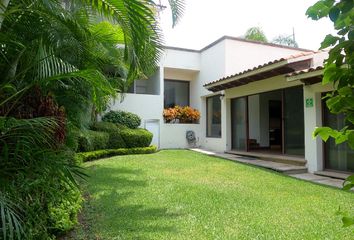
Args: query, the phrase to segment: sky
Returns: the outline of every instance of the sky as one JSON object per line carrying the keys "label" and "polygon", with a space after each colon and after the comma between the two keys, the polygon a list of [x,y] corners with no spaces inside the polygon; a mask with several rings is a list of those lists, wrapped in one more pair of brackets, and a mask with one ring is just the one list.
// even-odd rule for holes
{"label": "sky", "polygon": [[[200,49],[221,37],[225,35],[239,37],[245,34],[246,30],[251,27],[257,26],[262,28],[266,36],[270,41],[275,37],[279,35],[292,35],[293,27],[295,32],[295,39],[301,48],[316,50],[320,47],[321,42],[327,34],[334,32],[332,24],[329,19],[322,19],[318,21],[314,21],[308,18],[305,14],[307,8],[316,2],[316,0],[185,0],[185,12],[177,26],[172,28],[171,12],[168,8],[160,14],[161,26],[164,36],[164,45],[195,49]],[[166,0],[162,0],[163,5],[168,5]]]}

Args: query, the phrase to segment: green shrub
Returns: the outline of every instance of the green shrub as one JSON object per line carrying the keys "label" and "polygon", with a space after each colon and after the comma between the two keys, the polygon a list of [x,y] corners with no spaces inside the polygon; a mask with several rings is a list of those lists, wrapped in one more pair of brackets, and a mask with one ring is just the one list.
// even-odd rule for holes
{"label": "green shrub", "polygon": [[75,152],[77,152],[79,145],[79,140],[80,132],[77,128],[70,126],[67,128],[66,139],[65,145],[70,149]]}
{"label": "green shrub", "polygon": [[109,122],[95,122],[91,127],[91,129],[96,131],[107,132],[109,135],[109,140],[106,148],[109,149],[125,148],[127,146],[126,145],[120,133],[121,129],[125,129],[128,128],[122,125],[116,124]]}
{"label": "green shrub", "polygon": [[79,135],[78,148],[79,152],[84,152],[97,150],[102,149],[106,149],[108,145],[109,139],[109,134],[105,132],[101,132],[89,130],[88,130],[81,132],[80,137]]}
{"label": "green shrub", "polygon": [[109,133],[110,132],[114,130],[115,130],[119,129],[117,125],[114,123],[110,122],[106,122],[100,121],[101,122],[97,122],[93,123],[90,129],[94,131],[107,132]]}
{"label": "green shrub", "polygon": [[48,214],[49,220],[52,224],[52,228],[59,232],[66,232],[71,229],[78,223],[77,219],[77,215],[81,208],[81,204],[83,200],[80,191],[73,189],[69,186],[63,182],[63,185],[66,189],[66,195],[64,198],[60,198],[55,202],[50,202],[48,207],[49,215]]}
{"label": "green shrub", "polygon": [[110,149],[126,148],[126,144],[123,138],[122,138],[120,130],[117,129],[109,133],[109,140],[107,148]]}
{"label": "green shrub", "polygon": [[115,124],[118,129],[121,130],[128,129],[130,128],[124,125],[120,124],[116,123],[118,124]]}
{"label": "green shrub", "polygon": [[107,113],[102,117],[102,121],[106,122],[110,122],[123,125],[129,127],[127,128],[135,129],[139,127],[141,123],[141,118],[137,115],[133,113],[122,111],[111,111]]}
{"label": "green shrub", "polygon": [[75,159],[74,153],[67,147],[57,145],[51,133],[56,133],[57,120],[53,118],[18,119],[14,118],[4,121],[0,118],[0,149],[7,149],[0,152],[0,195],[0,239],[55,239],[55,235],[74,227],[82,200],[76,177],[83,175],[82,169],[73,164]]}
{"label": "green shrub", "polygon": [[127,147],[129,148],[144,147],[148,147],[151,143],[153,135],[152,133],[144,129],[125,129],[121,131],[121,135],[124,140]]}
{"label": "green shrub", "polygon": [[84,162],[101,158],[114,156],[119,155],[140,154],[149,154],[154,153],[158,150],[156,146],[148,146],[150,147],[138,148],[131,148],[111,149],[101,150],[89,152],[77,153],[76,156],[76,162],[80,163]]}

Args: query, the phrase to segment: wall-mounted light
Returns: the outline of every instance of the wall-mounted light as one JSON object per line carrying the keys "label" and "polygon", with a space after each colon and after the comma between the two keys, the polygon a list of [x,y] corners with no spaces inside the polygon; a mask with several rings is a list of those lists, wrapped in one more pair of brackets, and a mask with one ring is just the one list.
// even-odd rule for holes
{"label": "wall-mounted light", "polygon": [[220,100],[223,100],[225,96],[225,94],[220,94]]}

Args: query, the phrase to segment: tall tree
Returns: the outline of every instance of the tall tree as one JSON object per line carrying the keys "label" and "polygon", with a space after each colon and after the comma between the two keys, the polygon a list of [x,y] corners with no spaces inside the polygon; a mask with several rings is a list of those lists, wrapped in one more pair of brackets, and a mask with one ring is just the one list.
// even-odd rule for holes
{"label": "tall tree", "polygon": [[278,35],[280,36],[275,37],[272,41],[272,43],[283,45],[285,46],[298,47],[298,44],[297,43],[292,36]]}
{"label": "tall tree", "polygon": [[245,39],[257,41],[264,42],[268,42],[268,41],[263,31],[260,27],[252,27],[248,29],[245,34]]}
{"label": "tall tree", "polygon": [[[341,129],[333,129],[329,127],[323,127],[315,129],[314,136],[320,136],[325,142],[330,138],[334,139],[336,144],[347,144],[352,149],[354,149],[354,59],[354,0],[320,0],[308,9],[306,13],[308,17],[316,20],[327,17],[333,22],[334,28],[337,32],[336,36],[329,33],[321,44],[321,49],[330,47],[329,55],[325,62],[324,76],[322,82],[324,84],[331,84],[334,90],[325,97],[327,106],[331,113],[344,115],[345,119],[345,127]],[[343,189],[350,189],[354,187],[354,174],[346,179]],[[344,226],[354,225],[354,216],[350,216],[344,215],[342,219]]]}
{"label": "tall tree", "polygon": [[[79,203],[80,195],[73,175],[80,173],[74,163],[73,154],[65,144],[73,126],[80,127],[88,120],[93,107],[99,111],[103,109],[108,101],[139,75],[151,73],[155,68],[162,46],[160,32],[154,9],[155,3],[149,0],[76,0],[70,1],[50,0],[8,0],[0,2],[0,175],[0,225],[1,239],[12,239],[17,233],[17,238],[24,236],[29,239],[50,239],[54,233],[65,230],[73,224],[68,219],[77,213],[76,205]],[[173,19],[177,21],[183,6],[180,0],[170,0],[170,4],[177,3],[173,7]],[[60,217],[68,218],[64,225]]]}

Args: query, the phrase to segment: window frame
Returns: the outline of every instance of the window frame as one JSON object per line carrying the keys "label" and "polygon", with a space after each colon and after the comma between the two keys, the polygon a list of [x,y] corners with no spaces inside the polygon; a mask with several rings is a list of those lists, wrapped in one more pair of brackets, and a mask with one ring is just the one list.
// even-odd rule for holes
{"label": "window frame", "polygon": [[166,82],[170,82],[187,83],[188,89],[188,99],[187,103],[188,102],[187,106],[190,106],[190,81],[184,80],[168,79],[164,79],[164,92],[163,90],[164,101],[163,105],[164,109],[166,109],[165,104],[165,84]]}
{"label": "window frame", "polygon": [[[212,96],[206,98],[206,137],[209,138],[222,138],[222,100],[220,99],[222,95],[220,94]],[[221,115],[220,120],[220,135],[218,136],[211,136],[209,133],[208,128],[209,120],[210,122],[209,115],[209,108],[208,106],[209,104],[207,100],[218,97],[220,101],[220,111]]]}

